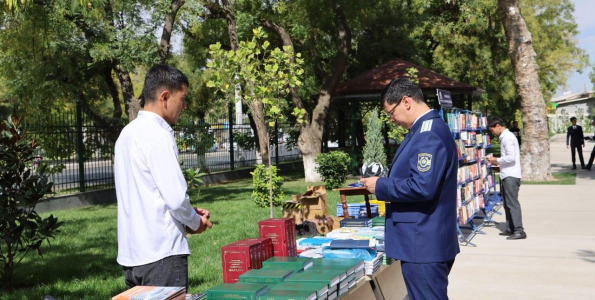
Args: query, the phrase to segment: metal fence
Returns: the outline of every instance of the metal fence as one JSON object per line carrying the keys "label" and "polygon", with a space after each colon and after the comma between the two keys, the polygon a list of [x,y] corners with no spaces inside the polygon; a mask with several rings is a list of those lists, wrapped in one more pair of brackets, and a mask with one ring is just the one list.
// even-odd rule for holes
{"label": "metal fence", "polygon": [[[65,165],[62,172],[52,175],[51,179],[54,183],[53,191],[61,193],[77,192],[114,187],[113,162],[114,146],[120,132],[125,125],[123,121],[107,123],[95,117],[93,113],[77,102],[76,111],[57,114],[49,114],[41,119],[27,120],[26,129],[29,135],[36,139],[39,143],[38,157],[51,165]],[[249,125],[230,124],[231,118],[219,120],[181,121],[173,127],[182,168],[199,168],[204,172],[216,172],[251,167],[262,162],[254,141],[254,134]],[[280,124],[271,134],[271,149],[271,163],[276,164],[281,162],[301,159],[301,155],[296,145],[292,147],[291,136],[287,133],[289,125]]]}

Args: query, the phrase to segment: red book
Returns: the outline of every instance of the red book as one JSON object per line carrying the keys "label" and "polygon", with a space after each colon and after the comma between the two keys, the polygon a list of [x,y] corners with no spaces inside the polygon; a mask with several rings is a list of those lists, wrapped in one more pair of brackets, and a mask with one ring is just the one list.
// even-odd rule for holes
{"label": "red book", "polygon": [[259,222],[259,233],[261,238],[271,238],[273,246],[273,256],[297,256],[297,250],[295,238],[295,220],[292,218],[270,218]]}
{"label": "red book", "polygon": [[223,283],[234,283],[239,281],[239,276],[252,269],[257,269],[258,252],[260,249],[260,243],[240,243],[237,242],[221,247],[222,256],[223,278]]}
{"label": "red book", "polygon": [[259,264],[260,268],[262,267],[262,263],[273,256],[273,247],[272,240],[269,238],[249,238],[241,240],[244,241],[255,241],[260,243],[261,245],[261,260],[259,260]]}
{"label": "red book", "polygon": [[238,241],[234,243],[234,245],[239,246],[244,246],[249,247],[254,246],[256,247],[255,252],[255,254],[253,258],[254,259],[251,263],[252,267],[252,269],[258,269],[262,268],[262,263],[265,259],[264,258],[264,250],[261,239],[253,238],[247,238]]}

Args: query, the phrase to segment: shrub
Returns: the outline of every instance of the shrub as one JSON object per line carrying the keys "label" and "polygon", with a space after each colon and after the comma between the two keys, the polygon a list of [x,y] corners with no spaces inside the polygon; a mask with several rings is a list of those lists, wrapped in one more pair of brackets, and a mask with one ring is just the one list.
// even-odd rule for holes
{"label": "shrub", "polygon": [[327,188],[332,189],[340,187],[345,183],[351,159],[346,153],[339,151],[331,151],[333,152],[319,154],[315,159],[315,163],[317,164],[316,170],[321,176],[326,185]]}
{"label": "shrub", "polygon": [[[270,179],[271,173],[268,168],[261,164],[260,163],[252,173],[253,177],[253,182],[254,190],[251,197],[255,204],[260,207],[270,207]],[[272,194],[273,206],[277,206],[282,203],[284,196],[283,189],[282,191],[283,178],[277,175],[277,166],[271,166],[272,174],[272,183],[273,181]]]}
{"label": "shrub", "polygon": [[366,143],[363,150],[364,163],[368,165],[372,163],[380,163],[385,167],[387,163],[387,158],[384,149],[382,133],[381,123],[378,117],[377,109],[375,109],[369,113],[366,135]]}
{"label": "shrub", "polygon": [[32,251],[36,251],[38,255],[42,255],[40,248],[43,241],[48,241],[62,224],[52,215],[44,219],[37,214],[34,209],[36,205],[44,199],[46,194],[50,193],[53,183],[49,181],[49,174],[60,169],[60,167],[51,168],[46,164],[34,153],[39,146],[36,141],[27,139],[26,134],[21,131],[20,125],[21,121],[15,115],[10,120],[0,123],[0,245],[1,269],[0,278],[2,289],[12,290],[18,277],[15,271],[21,260]]}

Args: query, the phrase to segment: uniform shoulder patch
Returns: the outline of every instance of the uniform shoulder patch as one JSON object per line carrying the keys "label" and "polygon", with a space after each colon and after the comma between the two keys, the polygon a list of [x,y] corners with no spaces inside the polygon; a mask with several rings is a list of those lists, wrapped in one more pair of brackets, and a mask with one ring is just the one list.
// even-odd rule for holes
{"label": "uniform shoulder patch", "polygon": [[420,133],[427,131],[431,131],[433,121],[434,120],[431,119],[427,120],[422,123]]}
{"label": "uniform shoulder patch", "polygon": [[431,169],[432,161],[432,154],[426,153],[419,153],[418,155],[417,168],[420,172],[426,172],[430,170]]}

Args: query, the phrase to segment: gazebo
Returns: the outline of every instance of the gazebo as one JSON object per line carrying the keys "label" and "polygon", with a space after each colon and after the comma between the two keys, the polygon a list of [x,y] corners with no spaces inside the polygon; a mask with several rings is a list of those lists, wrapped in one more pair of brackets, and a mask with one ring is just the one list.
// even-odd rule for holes
{"label": "gazebo", "polygon": [[[358,153],[357,147],[364,144],[364,137],[361,111],[379,107],[379,97],[386,85],[396,78],[409,78],[408,69],[413,68],[417,69],[418,86],[422,89],[427,103],[430,107],[439,108],[437,97],[437,89],[443,89],[451,92],[452,100],[455,107],[471,109],[472,105],[472,95],[481,93],[480,89],[454,80],[425,68],[401,59],[396,58],[386,63],[358,75],[340,84],[334,92],[331,104],[331,112],[335,114],[333,123],[329,117],[324,139],[324,150],[328,151],[329,134],[335,135],[333,140],[338,140],[336,147],[340,148],[351,147],[351,152],[353,167],[357,167]],[[385,130],[385,143],[395,148],[399,145],[391,145]],[[346,124],[350,124],[348,134]],[[346,139],[349,133],[350,138]]]}

